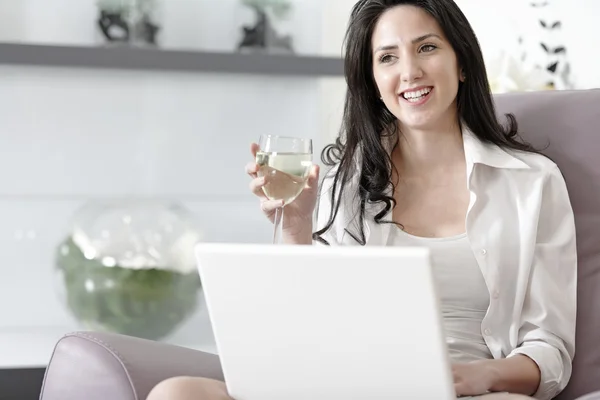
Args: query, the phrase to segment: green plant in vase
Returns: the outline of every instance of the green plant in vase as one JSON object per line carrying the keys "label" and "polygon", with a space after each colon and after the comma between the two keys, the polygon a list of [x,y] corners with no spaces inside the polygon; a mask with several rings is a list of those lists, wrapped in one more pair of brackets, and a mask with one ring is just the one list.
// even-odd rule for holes
{"label": "green plant in vase", "polygon": [[[59,277],[64,302],[71,314],[87,329],[114,332],[154,340],[162,339],[171,333],[195,312],[200,299],[201,287],[199,276],[192,260],[193,245],[199,238],[194,232],[182,226],[185,221],[178,226],[170,222],[164,224],[160,221],[172,220],[173,211],[155,206],[144,209],[136,217],[143,220],[138,226],[131,218],[133,206],[112,206],[95,208],[91,218],[82,218],[80,225],[57,246],[55,265]],[[170,240],[165,229],[172,234]]]}

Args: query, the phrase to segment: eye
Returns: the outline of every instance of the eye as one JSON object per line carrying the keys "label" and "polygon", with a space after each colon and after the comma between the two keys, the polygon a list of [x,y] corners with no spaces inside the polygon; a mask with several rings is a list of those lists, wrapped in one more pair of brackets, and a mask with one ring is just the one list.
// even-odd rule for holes
{"label": "eye", "polygon": [[392,61],[393,57],[391,54],[385,54],[381,56],[380,56],[378,60],[379,60],[379,63],[388,63]]}
{"label": "eye", "polygon": [[427,45],[424,45],[419,48],[419,52],[430,52],[436,49],[437,48],[435,45],[429,44],[425,44]]}

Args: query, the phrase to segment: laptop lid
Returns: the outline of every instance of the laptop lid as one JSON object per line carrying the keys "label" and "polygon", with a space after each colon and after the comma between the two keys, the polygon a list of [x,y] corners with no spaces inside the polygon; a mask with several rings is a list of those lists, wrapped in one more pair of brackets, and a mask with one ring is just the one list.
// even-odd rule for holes
{"label": "laptop lid", "polygon": [[454,391],[428,250],[424,248],[298,246],[233,244],[203,244],[196,246],[196,255],[208,310],[229,394],[236,400],[268,400],[399,399],[456,399]]}

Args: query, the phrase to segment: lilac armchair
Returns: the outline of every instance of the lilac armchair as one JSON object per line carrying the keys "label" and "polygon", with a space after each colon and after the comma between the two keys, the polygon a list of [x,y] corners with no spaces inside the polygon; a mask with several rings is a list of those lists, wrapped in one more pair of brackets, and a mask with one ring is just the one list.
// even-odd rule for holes
{"label": "lilac armchair", "polygon": [[[570,383],[556,400],[600,400],[600,311],[600,90],[555,91],[498,95],[496,99],[498,113],[512,112],[516,115],[523,137],[538,147],[548,145],[546,152],[560,167],[566,179],[575,213],[578,239],[579,283],[577,337],[573,374]],[[182,375],[224,379],[217,356],[174,346],[119,335],[91,332],[77,332],[67,335],[58,342],[46,372],[40,400],[144,400],[154,385],[166,378]]]}

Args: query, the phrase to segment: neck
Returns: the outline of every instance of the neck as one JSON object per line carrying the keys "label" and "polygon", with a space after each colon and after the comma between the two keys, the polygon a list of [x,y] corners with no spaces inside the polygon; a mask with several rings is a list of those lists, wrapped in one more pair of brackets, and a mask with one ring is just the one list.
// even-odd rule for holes
{"label": "neck", "polygon": [[450,168],[465,163],[462,133],[458,124],[453,124],[442,129],[428,130],[400,128],[401,132],[398,145],[394,151],[393,157],[394,163],[400,174],[406,177],[429,175],[433,173],[446,171]]}

